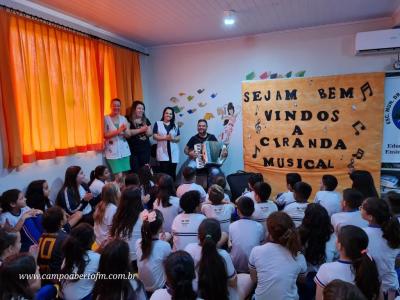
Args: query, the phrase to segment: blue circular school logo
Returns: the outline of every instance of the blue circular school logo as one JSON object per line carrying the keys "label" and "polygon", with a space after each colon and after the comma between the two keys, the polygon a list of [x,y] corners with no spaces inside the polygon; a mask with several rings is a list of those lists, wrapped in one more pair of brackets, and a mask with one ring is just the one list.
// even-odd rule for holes
{"label": "blue circular school logo", "polygon": [[392,110],[392,119],[395,126],[399,129],[400,129],[400,101],[397,101],[397,102],[394,106]]}

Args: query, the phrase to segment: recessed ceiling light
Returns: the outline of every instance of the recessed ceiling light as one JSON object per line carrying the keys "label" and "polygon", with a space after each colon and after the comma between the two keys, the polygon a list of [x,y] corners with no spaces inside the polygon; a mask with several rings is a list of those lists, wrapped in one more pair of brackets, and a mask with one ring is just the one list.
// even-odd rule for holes
{"label": "recessed ceiling light", "polygon": [[228,10],[224,11],[224,24],[229,26],[234,24],[235,22],[235,11],[233,10]]}

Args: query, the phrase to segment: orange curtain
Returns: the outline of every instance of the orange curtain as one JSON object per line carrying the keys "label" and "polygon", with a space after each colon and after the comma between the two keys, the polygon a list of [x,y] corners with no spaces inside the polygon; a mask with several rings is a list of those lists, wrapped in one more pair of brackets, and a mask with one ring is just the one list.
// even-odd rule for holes
{"label": "orange curtain", "polygon": [[104,43],[99,43],[99,57],[100,55],[102,77],[105,83],[103,96],[105,100],[104,106],[106,114],[110,112],[110,101],[114,98],[119,98],[121,101],[121,113],[127,112],[131,105],[132,101],[137,100],[142,100],[142,90],[140,66],[140,59],[139,54],[133,52],[119,47],[115,47]]}
{"label": "orange curtain", "polygon": [[0,39],[2,43],[0,50],[0,120],[3,150],[4,166],[9,168],[40,159],[46,159],[92,150],[102,150],[103,140],[103,114],[108,113],[110,98],[119,97],[123,101],[124,107],[128,106],[134,97],[141,99],[142,95],[139,60],[139,55],[130,51],[23,17],[0,10]]}

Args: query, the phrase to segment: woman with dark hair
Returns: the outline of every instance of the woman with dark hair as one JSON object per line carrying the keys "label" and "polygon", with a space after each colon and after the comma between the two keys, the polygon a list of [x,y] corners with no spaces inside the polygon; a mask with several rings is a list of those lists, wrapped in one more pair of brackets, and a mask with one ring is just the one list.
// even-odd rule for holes
{"label": "woman with dark hair", "polygon": [[92,299],[99,300],[135,300],[133,299],[143,300],[147,299],[146,295],[143,289],[141,282],[134,278],[132,279],[129,278],[132,272],[129,255],[129,246],[124,240],[114,239],[107,244],[101,251],[101,255],[98,270],[99,273],[107,276],[124,275],[126,278],[98,278],[94,286]]}
{"label": "woman with dark hair", "polygon": [[153,137],[157,142],[157,150],[156,154],[157,160],[160,165],[160,172],[170,175],[175,181],[176,177],[176,167],[179,160],[179,148],[177,143],[180,141],[180,133],[179,129],[175,123],[175,113],[173,107],[166,107],[163,111],[161,121],[157,121],[154,125],[153,132]]}
{"label": "woman with dark hair", "polygon": [[64,209],[68,214],[72,214],[80,210],[83,214],[82,221],[87,222],[93,225],[92,212],[93,214],[92,204],[95,204],[93,196],[91,192],[83,185],[85,176],[80,166],[72,166],[67,168],[65,175],[64,183],[57,196],[56,204]]}
{"label": "woman with dark hair", "polygon": [[154,182],[153,175],[153,171],[150,165],[146,164],[139,169],[138,174],[140,182],[140,186],[142,193],[142,200],[144,204],[147,209],[152,209],[155,198],[156,188]]}
{"label": "woman with dark hair", "polygon": [[174,218],[178,215],[181,210],[179,204],[179,199],[176,195],[174,184],[172,177],[166,174],[161,174],[158,180],[157,185],[157,194],[156,199],[153,205],[153,209],[157,209],[163,214],[164,220],[163,227],[163,231],[171,233],[173,229],[171,229]]}
{"label": "woman with dark hair", "polygon": [[332,262],[337,254],[335,245],[336,243],[336,236],[327,211],[324,207],[318,204],[312,203],[307,206],[305,211],[305,215],[298,230],[299,233],[304,255],[307,263],[307,272],[306,281],[303,283],[298,283],[300,299],[311,299],[314,297],[316,288],[315,284],[313,280],[321,264],[328,262]]}
{"label": "woman with dark hair", "polygon": [[368,251],[375,261],[377,266],[381,283],[381,290],[384,294],[385,298],[392,299],[396,296],[398,296],[399,283],[395,269],[395,264],[396,258],[400,253],[400,225],[398,219],[391,214],[388,204],[380,198],[366,198],[360,208],[362,217],[370,224],[363,230],[367,233],[369,240]]}
{"label": "woman with dark hair", "polygon": [[95,282],[94,278],[89,278],[89,275],[95,274],[98,270],[100,255],[97,253],[92,251],[91,248],[95,240],[94,230],[92,226],[86,223],[82,223],[71,230],[69,237],[66,240],[63,245],[63,251],[65,255],[63,265],[60,273],[69,275],[74,273],[78,274],[85,274],[87,278],[63,280],[62,285],[62,292],[65,300],[89,299]]}
{"label": "woman with dark hair", "polygon": [[267,243],[263,245],[254,247],[251,252],[249,260],[250,276],[254,283],[258,283],[255,292],[255,299],[273,299],[275,300],[298,299],[296,283],[297,278],[306,272],[307,268],[304,256],[300,253],[301,247],[299,236],[294,223],[290,217],[284,212],[273,212],[267,219],[267,227],[269,235]]}
{"label": "woman with dark hair", "polygon": [[121,197],[117,210],[113,218],[112,225],[110,231],[110,236],[114,238],[120,238],[128,242],[130,250],[130,256],[134,272],[137,272],[137,266],[136,243],[141,237],[142,220],[140,216],[143,210],[143,206],[141,198],[141,193],[140,189],[136,189],[128,188],[123,191]]}
{"label": "woman with dark hair", "polygon": [[[35,293],[40,289],[41,285],[39,277],[35,278],[34,276],[40,276],[38,267],[36,265],[35,259],[31,255],[24,253],[26,254],[16,254],[7,258],[2,265],[0,269],[0,280],[1,284],[0,289],[0,299],[35,299]],[[21,275],[30,276],[33,278],[21,278]]]}
{"label": "woman with dark hair", "polygon": [[48,182],[45,180],[36,180],[31,182],[28,186],[26,191],[25,196],[27,199],[27,205],[31,208],[38,209],[44,211],[52,206],[48,197],[49,197],[50,192]]}
{"label": "woman with dark hair", "polygon": [[352,181],[352,188],[357,190],[361,192],[363,194],[364,198],[365,199],[369,197],[379,197],[377,191],[375,187],[374,180],[370,172],[363,170],[355,170],[350,174],[350,178]]}
{"label": "woman with dark hair", "polygon": [[127,131],[130,136],[128,139],[129,146],[131,151],[131,170],[136,173],[137,173],[139,169],[150,161],[151,147],[149,138],[152,134],[151,122],[148,119],[145,114],[145,106],[143,102],[137,100],[132,103],[130,114],[127,118],[131,127]]}
{"label": "woman with dark hair", "polygon": [[363,293],[367,299],[372,300],[379,298],[380,285],[378,271],[374,260],[368,255],[367,250],[369,240],[367,235],[363,229],[353,225],[347,225],[340,228],[338,235],[337,248],[338,248],[340,257],[338,261],[323,264],[319,269],[317,274],[314,279],[317,286],[316,297],[317,300],[323,299],[324,288],[333,280],[338,279],[355,284]]}
{"label": "woman with dark hair", "polygon": [[193,289],[192,282],[195,277],[195,267],[194,262],[192,258],[187,252],[183,251],[177,251],[170,254],[164,262],[164,266],[167,283],[166,284],[167,288],[163,289],[156,290],[151,296],[150,300],[193,300],[197,299],[196,294]]}
{"label": "woman with dark hair", "polygon": [[110,167],[113,174],[118,174],[118,177],[122,176],[122,172],[129,171],[130,169],[130,158],[131,154],[128,143],[125,139],[130,136],[128,132],[129,128],[129,124],[125,117],[121,115],[121,100],[117,98],[111,99],[111,113],[104,117],[104,123],[105,155],[107,162]]}

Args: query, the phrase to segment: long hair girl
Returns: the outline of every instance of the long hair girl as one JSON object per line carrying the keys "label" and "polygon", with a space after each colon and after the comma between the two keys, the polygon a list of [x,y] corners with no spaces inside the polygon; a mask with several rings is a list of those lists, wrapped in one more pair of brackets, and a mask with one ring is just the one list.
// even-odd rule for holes
{"label": "long hair girl", "polygon": [[229,297],[227,284],[228,280],[226,268],[224,260],[218,252],[217,248],[217,244],[221,237],[221,230],[220,223],[215,219],[204,219],[200,225],[198,231],[198,236],[202,250],[201,258],[198,265],[199,270],[198,273],[198,284],[199,296],[202,298],[211,300],[228,299]]}
{"label": "long hair girl", "polygon": [[326,244],[329,240],[334,230],[331,224],[329,215],[325,208],[318,204],[311,203],[307,206],[302,223],[298,230],[301,242],[304,248],[304,254],[306,261],[312,265],[320,265],[326,262]]}

